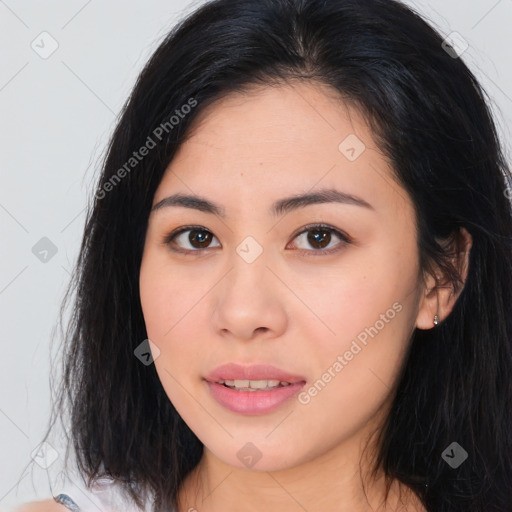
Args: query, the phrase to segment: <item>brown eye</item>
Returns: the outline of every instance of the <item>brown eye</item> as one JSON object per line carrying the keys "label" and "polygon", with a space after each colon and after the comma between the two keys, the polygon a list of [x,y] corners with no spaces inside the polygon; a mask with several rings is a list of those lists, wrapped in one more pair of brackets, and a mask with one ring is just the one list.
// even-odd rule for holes
{"label": "brown eye", "polygon": [[213,236],[210,232],[202,230],[189,230],[188,240],[193,247],[200,248],[204,248],[208,246]]}
{"label": "brown eye", "polygon": [[[210,248],[210,245],[215,237],[210,231],[200,227],[191,227],[189,226],[169,235],[164,241],[165,244],[170,245],[174,251],[187,253],[196,252],[200,250]],[[213,247],[220,247],[220,243],[219,245]]]}
{"label": "brown eye", "polygon": [[331,239],[331,233],[324,229],[318,229],[316,230],[312,230],[308,231],[307,239],[311,246],[318,249],[324,249],[329,243]]}
{"label": "brown eye", "polygon": [[[332,227],[316,224],[304,227],[305,228],[293,238],[303,243],[306,242],[307,247],[298,247],[298,250],[306,255],[320,255],[333,253],[341,249],[352,242],[349,236]],[[221,247],[219,243],[212,245],[212,240],[217,238],[211,232],[200,226],[188,226],[183,227],[164,238],[163,242],[167,245],[175,252],[191,255],[195,253],[201,254],[202,250]],[[340,241],[333,247],[329,247],[337,238]]]}
{"label": "brown eye", "polygon": [[[314,225],[310,226],[306,226],[295,238],[297,241],[298,248],[300,251],[314,255],[318,255],[332,253],[351,243],[351,239],[346,235],[331,227],[320,225]],[[332,246],[331,242],[335,241],[337,239],[340,241]],[[307,246],[305,247],[300,247],[300,243]]]}

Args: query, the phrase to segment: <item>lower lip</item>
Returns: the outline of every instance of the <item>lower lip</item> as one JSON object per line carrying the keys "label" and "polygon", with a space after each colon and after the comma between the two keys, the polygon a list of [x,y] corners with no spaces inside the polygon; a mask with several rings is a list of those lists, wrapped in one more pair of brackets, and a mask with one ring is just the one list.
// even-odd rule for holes
{"label": "lower lip", "polygon": [[222,405],[230,411],[243,414],[261,414],[273,411],[299,392],[304,386],[306,382],[299,382],[270,390],[264,391],[238,391],[227,387],[218,383],[207,381],[206,382],[214,398]]}

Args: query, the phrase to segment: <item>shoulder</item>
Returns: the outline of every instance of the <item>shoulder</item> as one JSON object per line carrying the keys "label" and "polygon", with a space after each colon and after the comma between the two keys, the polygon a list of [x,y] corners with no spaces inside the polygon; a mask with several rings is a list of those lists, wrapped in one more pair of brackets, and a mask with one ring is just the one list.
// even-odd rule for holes
{"label": "shoulder", "polygon": [[13,512],[70,512],[64,505],[58,503],[53,499],[48,499],[41,501],[33,502],[24,504],[14,510]]}

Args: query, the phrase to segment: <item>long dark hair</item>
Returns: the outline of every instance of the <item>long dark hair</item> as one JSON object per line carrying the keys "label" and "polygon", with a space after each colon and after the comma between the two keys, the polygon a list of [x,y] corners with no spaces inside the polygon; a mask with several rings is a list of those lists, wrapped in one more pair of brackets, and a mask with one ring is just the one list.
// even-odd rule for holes
{"label": "long dark hair", "polygon": [[[153,365],[143,365],[133,352],[147,337],[140,303],[138,281],[147,222],[155,190],[195,117],[207,106],[226,95],[253,85],[274,86],[294,79],[326,84],[339,92],[340,99],[357,108],[368,123],[382,152],[391,160],[397,178],[413,200],[417,217],[421,269],[441,268],[456,291],[463,285],[451,257],[460,245],[460,228],[465,228],[473,239],[466,282],[451,314],[436,329],[415,331],[389,416],[379,435],[378,467],[384,470],[388,482],[398,480],[413,490],[429,512],[510,512],[512,508],[512,217],[508,191],[512,180],[489,108],[488,97],[461,58],[448,51],[441,35],[411,9],[393,0],[215,0],[205,4],[181,22],[165,38],[146,65],[124,107],[108,147],[98,185],[89,206],[80,253],[66,300],[76,291],[71,317],[65,333],[62,382],[56,402],[59,415],[69,409],[70,438],[82,473],[91,480],[106,475],[114,477],[141,508],[144,496],[154,496],[154,511],[175,507],[179,486],[201,458],[203,446],[176,411],[164,391]],[[468,459],[454,470],[441,455],[454,441],[466,450]]]}

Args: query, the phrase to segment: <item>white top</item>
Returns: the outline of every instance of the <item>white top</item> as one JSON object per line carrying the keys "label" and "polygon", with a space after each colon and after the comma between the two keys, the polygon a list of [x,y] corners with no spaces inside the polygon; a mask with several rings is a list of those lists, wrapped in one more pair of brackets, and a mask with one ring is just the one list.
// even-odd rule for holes
{"label": "white top", "polygon": [[[65,505],[74,512],[141,512],[127,495],[121,492],[119,487],[113,479],[103,478],[94,483],[93,488],[87,488],[83,480],[80,476],[76,475],[73,479],[68,478],[66,483],[53,489],[53,494],[54,498],[61,495],[66,495],[59,502]],[[148,502],[143,510],[146,512],[152,512],[151,504]]]}
{"label": "white top", "polygon": [[[76,462],[76,457],[73,450],[65,451],[65,446],[53,440],[52,447],[60,456],[46,468],[35,461],[32,464],[32,483],[37,480],[37,488],[25,489],[21,483],[29,480],[21,479],[19,483],[21,488],[22,494],[26,496],[28,491],[32,492],[36,491],[38,499],[54,499],[60,496],[56,503],[60,503],[73,512],[153,512],[153,497],[149,495],[143,509],[138,508],[132,499],[116,480],[110,477],[102,477],[93,482],[91,487],[87,487],[85,477],[81,475]],[[0,509],[5,511],[1,503]],[[168,512],[177,512],[175,509]],[[23,504],[27,504],[26,499]],[[13,510],[18,510],[19,506]]]}

